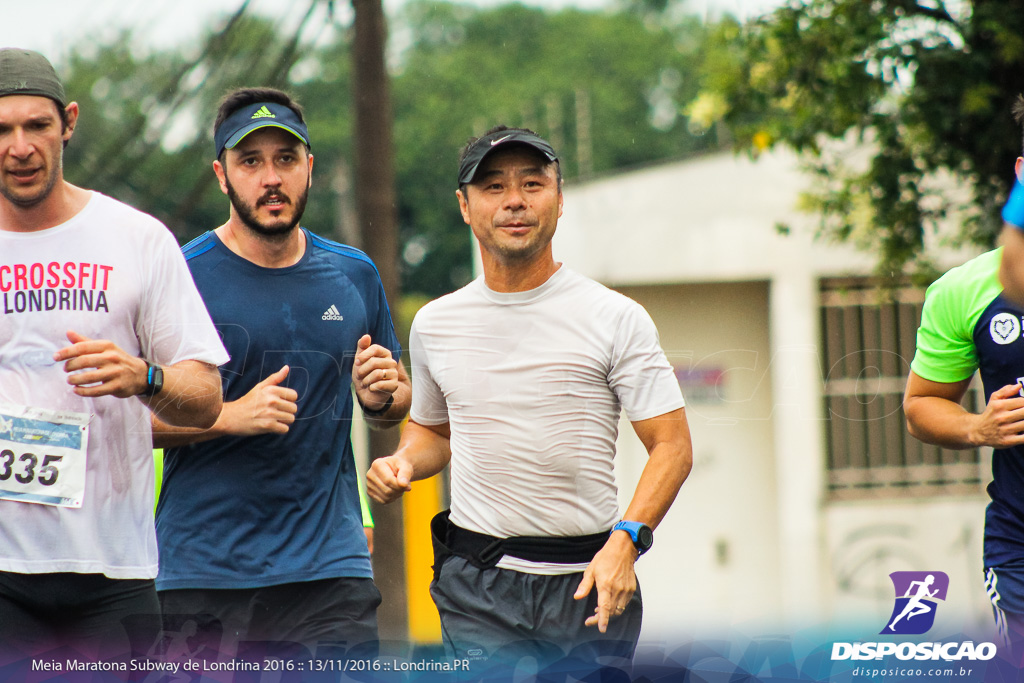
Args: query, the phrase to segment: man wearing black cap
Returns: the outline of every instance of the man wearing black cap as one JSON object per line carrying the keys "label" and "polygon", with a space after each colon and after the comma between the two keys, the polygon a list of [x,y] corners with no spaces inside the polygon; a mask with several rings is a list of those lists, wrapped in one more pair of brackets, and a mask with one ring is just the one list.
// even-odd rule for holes
{"label": "man wearing black cap", "polygon": [[62,153],[78,122],[79,105],[69,102],[51,64],[38,52],[0,48],[0,648],[24,654],[67,643],[87,655],[106,658],[147,649],[161,624],[154,582],[157,571],[157,548],[152,519],[154,477],[148,411],[173,424],[209,427],[221,409],[217,366],[228,358],[194,285],[172,234],[158,221],[106,196],[71,185],[63,179]]}
{"label": "man wearing black cap", "polygon": [[319,641],[376,647],[376,609],[381,597],[373,582],[361,512],[350,435],[353,389],[371,426],[384,428],[398,423],[409,410],[410,388],[379,276],[370,258],[356,249],[326,240],[299,226],[311,182],[313,158],[301,108],[284,91],[248,87],[223,98],[215,123],[215,174],[230,203],[228,222],[183,247],[191,272],[232,357],[223,372],[225,405],[216,426],[202,433],[156,425],[156,445],[173,446],[165,454],[163,486],[156,515],[162,567],[157,582],[167,630],[174,631],[189,619],[198,624],[205,644],[231,655],[235,641],[288,641],[314,648]]}
{"label": "man wearing black cap", "polygon": [[[558,158],[549,144],[531,131],[501,126],[470,142],[461,154],[457,196],[462,215],[479,242],[484,277],[425,306],[415,317],[410,343],[415,391],[411,417],[396,453],[371,465],[367,489],[378,502],[390,502],[410,488],[410,482],[432,476],[451,463],[451,511],[434,518],[435,578],[431,586],[448,648],[460,659],[483,653],[504,662],[526,656],[546,661],[568,649],[581,660],[632,656],[639,634],[642,608],[632,563],[653,544],[652,530],[666,513],[691,466],[691,451],[681,392],[648,315],[638,304],[572,271],[553,259],[551,241],[563,204]],[[620,406],[624,408],[650,456],[632,500],[620,518],[612,464]]]}

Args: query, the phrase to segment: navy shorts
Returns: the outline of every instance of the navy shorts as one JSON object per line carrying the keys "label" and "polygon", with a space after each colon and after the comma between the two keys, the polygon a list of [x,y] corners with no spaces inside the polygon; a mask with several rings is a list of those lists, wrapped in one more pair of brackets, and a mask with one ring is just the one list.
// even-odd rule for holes
{"label": "navy shorts", "polygon": [[992,605],[995,621],[1001,638],[1006,645],[1011,646],[1016,655],[1024,654],[1024,563],[1005,566],[985,568],[985,586]]}

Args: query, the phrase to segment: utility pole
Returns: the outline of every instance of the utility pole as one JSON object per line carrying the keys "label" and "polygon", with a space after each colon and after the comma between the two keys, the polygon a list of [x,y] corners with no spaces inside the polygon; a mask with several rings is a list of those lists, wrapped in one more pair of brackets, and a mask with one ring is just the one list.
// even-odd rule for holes
{"label": "utility pole", "polygon": [[[377,266],[392,312],[397,312],[400,293],[397,211],[389,81],[385,61],[387,27],[381,0],[351,0],[354,11],[353,70],[353,100],[355,104],[355,150],[354,169],[355,201],[363,248]],[[381,640],[407,640],[408,622],[402,504],[400,500],[386,506],[374,505],[373,512],[376,524],[373,561],[375,581],[383,596],[383,602],[377,613]],[[392,454],[398,444],[398,429],[392,429],[385,432],[370,431],[370,460]]]}

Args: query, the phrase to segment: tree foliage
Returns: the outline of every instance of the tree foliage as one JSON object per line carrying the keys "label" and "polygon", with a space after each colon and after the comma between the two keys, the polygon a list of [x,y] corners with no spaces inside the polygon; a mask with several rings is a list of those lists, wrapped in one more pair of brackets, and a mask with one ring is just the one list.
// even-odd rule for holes
{"label": "tree foliage", "polygon": [[[483,9],[453,3],[412,0],[391,20],[392,43],[391,74],[403,291],[436,297],[469,281],[473,246],[454,199],[457,153],[467,139],[498,123],[529,126],[550,139],[559,151],[567,181],[716,148],[718,139],[703,128],[689,128],[679,109],[698,94],[698,69],[706,28],[695,19],[654,20],[648,3],[625,4],[620,12],[568,10],[554,12],[513,4]],[[163,219],[182,241],[225,222],[228,206],[212,174],[212,122],[218,97],[232,87],[263,85],[282,87],[294,93],[305,107],[315,159],[314,181],[303,224],[315,231],[360,246],[352,217],[353,191],[368,179],[353,176],[354,145],[350,31],[335,18],[307,22],[310,13],[324,8],[322,1],[308,0],[294,8],[305,16],[298,31],[282,31],[282,23],[250,13],[246,4],[208,32],[194,49],[178,48],[137,55],[128,34],[109,46],[85,40],[61,68],[69,94],[83,106],[80,127],[66,154],[67,175],[74,182],[113,195]]]}
{"label": "tree foliage", "polygon": [[[842,239],[852,239],[877,251],[881,273],[894,276],[921,259],[926,234],[947,217],[961,222],[963,239],[990,244],[999,230],[998,210],[1013,179],[1013,163],[1021,148],[1021,135],[1010,115],[1012,99],[1024,88],[1024,3],[1020,0],[792,0],[789,4],[745,26],[723,23],[711,41],[700,94],[690,105],[690,116],[697,124],[710,125],[714,120],[727,127],[738,148],[756,153],[777,144],[786,144],[804,154],[820,183],[808,197],[809,207],[821,213],[823,233]],[[863,163],[847,163],[856,147],[870,151]]]}
{"label": "tree foliage", "polygon": [[690,133],[679,114],[681,105],[697,94],[697,55],[704,29],[695,19],[672,27],[649,25],[632,13],[587,12],[573,9],[549,12],[514,4],[483,10],[454,4],[422,1],[408,4],[397,22],[412,38],[394,77],[397,168],[403,243],[406,247],[407,289],[433,294],[447,292],[469,280],[471,245],[454,197],[458,150],[472,137],[499,123],[532,128],[549,139],[558,151],[567,181],[675,157],[716,146],[713,137]]}
{"label": "tree foliage", "polygon": [[65,154],[65,174],[71,182],[112,195],[162,219],[183,242],[226,221],[228,203],[217,187],[211,166],[214,157],[212,124],[218,99],[231,88],[250,85],[289,86],[288,74],[300,56],[294,36],[280,34],[269,21],[245,14],[244,7],[207,33],[195,55],[179,50],[165,50],[139,56],[132,49],[132,36],[126,33],[109,45],[95,45],[87,40],[74,50],[61,70],[69,97],[78,102],[82,110],[77,131]]}

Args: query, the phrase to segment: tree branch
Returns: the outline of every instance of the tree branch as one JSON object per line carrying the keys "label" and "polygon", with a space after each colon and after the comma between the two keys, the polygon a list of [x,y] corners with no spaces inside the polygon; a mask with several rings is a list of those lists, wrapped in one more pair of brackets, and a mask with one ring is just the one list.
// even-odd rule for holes
{"label": "tree branch", "polygon": [[938,7],[930,7],[911,0],[906,2],[901,3],[908,16],[914,16],[930,18],[938,22],[948,24],[954,27],[962,33],[962,25],[947,11],[943,2],[938,2]]}

